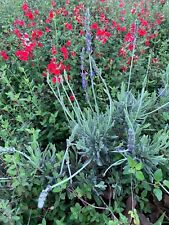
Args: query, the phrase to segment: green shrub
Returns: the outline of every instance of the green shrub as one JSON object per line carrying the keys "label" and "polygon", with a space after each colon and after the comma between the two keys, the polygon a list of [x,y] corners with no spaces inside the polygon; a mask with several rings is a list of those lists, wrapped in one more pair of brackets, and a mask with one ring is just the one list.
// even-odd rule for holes
{"label": "green shrub", "polygon": [[74,224],[95,225],[144,224],[148,223],[161,224],[169,219],[166,208],[169,191],[168,164],[169,131],[167,123],[169,119],[168,84],[169,71],[168,62],[168,26],[167,1],[145,1],[125,4],[121,1],[75,1],[67,2],[44,1],[30,1],[29,5],[25,2],[21,8],[19,0],[15,5],[17,18],[14,19],[12,4],[4,4],[1,9],[0,40],[0,147],[0,185],[1,189],[0,198],[0,223],[5,224],[55,225]]}

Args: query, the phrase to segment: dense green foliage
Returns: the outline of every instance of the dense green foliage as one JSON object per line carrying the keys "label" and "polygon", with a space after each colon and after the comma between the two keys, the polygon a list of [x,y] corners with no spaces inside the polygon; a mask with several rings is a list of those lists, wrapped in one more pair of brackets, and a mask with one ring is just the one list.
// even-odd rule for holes
{"label": "dense green foliage", "polygon": [[169,21],[167,1],[116,1],[101,0],[95,1],[39,1],[29,1],[28,5],[19,0],[1,1],[0,16],[0,155],[0,224],[19,225],[51,225],[114,225],[167,224],[169,220],[169,129],[168,125],[169,119],[169,36],[168,25]]}

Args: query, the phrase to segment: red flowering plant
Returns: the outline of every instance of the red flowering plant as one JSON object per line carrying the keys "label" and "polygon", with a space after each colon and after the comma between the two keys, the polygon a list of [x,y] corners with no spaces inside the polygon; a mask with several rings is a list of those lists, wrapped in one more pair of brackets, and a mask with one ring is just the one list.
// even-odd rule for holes
{"label": "red flowering plant", "polygon": [[[123,80],[129,71],[131,61],[133,61],[133,70],[136,78],[145,72],[146,59],[151,52],[153,58],[158,58],[159,56],[155,48],[160,30],[160,26],[165,23],[165,19],[160,9],[162,9],[162,3],[155,3],[151,0],[147,1],[134,1],[136,2],[128,1],[127,3],[123,0],[118,1],[98,0],[95,5],[90,1],[83,1],[79,2],[75,1],[66,1],[62,3],[57,3],[53,1],[46,3],[45,11],[42,12],[43,7],[30,2],[23,2],[21,7],[22,13],[22,17],[14,19],[13,26],[11,31],[13,39],[13,46],[7,49],[1,49],[1,57],[6,61],[8,60],[14,63],[20,64],[32,74],[42,74],[44,77],[48,71],[55,82],[60,80],[55,77],[62,76],[65,69],[73,82],[79,81],[80,67],[80,54],[82,49],[85,45],[86,36],[85,19],[85,11],[86,7],[90,7],[90,19],[89,23],[90,29],[88,33],[92,42],[92,54],[95,58],[98,64],[104,71],[109,81],[117,82]],[[158,70],[163,68],[159,59],[158,63],[152,65]],[[140,69],[141,65],[143,69],[141,73]],[[131,57],[134,51],[134,58]]]}
{"label": "red flowering plant", "polygon": [[[91,73],[88,58],[88,54],[92,55],[96,61],[99,68],[102,68],[103,75],[106,79],[107,84],[112,87],[112,92],[116,92],[115,86],[123,81],[127,82],[132,68],[131,83],[136,87],[140,87],[143,75],[147,72],[147,64],[149,64],[149,78],[148,85],[153,86],[159,82],[158,73],[163,70],[168,62],[168,43],[165,35],[163,29],[167,27],[166,21],[163,15],[163,10],[165,3],[150,1],[128,1],[127,4],[124,0],[104,1],[99,0],[95,1],[63,1],[58,3],[55,1],[36,1],[24,1],[20,6],[21,14],[14,19],[7,34],[5,32],[0,47],[0,64],[7,64],[7,71],[12,83],[16,84],[16,78],[10,74],[18,74],[18,81],[27,74],[28,77],[40,85],[43,84],[45,88],[47,73],[54,84],[60,83],[64,79],[63,75],[65,71],[73,87],[81,99],[81,90],[86,90],[90,85],[90,75],[94,78],[97,84],[99,84],[97,77],[94,70]],[[46,91],[46,100],[50,95],[50,91]],[[102,87],[98,85],[99,93],[102,93]],[[89,9],[88,14],[86,9]]]}
{"label": "red flowering plant", "polygon": [[[94,52],[96,58],[100,59],[101,66],[104,67],[107,74],[107,78],[115,81],[124,79],[126,72],[128,72],[132,61],[133,61],[133,67],[134,79],[141,78],[141,74],[145,73],[146,69],[146,59],[150,53],[154,55],[155,43],[158,39],[158,35],[160,31],[160,27],[164,21],[164,18],[161,12],[158,12],[159,17],[157,18],[156,8],[153,12],[153,1],[135,1],[134,4],[128,0],[127,4],[123,1],[114,1],[108,4],[107,3],[108,8],[100,4],[100,12],[98,12],[99,20],[101,20],[96,23],[94,20],[91,26],[96,40],[94,42],[96,52]],[[132,58],[133,52],[134,54],[133,60]],[[156,68],[157,70],[160,68]],[[159,8],[160,11],[160,5]]]}

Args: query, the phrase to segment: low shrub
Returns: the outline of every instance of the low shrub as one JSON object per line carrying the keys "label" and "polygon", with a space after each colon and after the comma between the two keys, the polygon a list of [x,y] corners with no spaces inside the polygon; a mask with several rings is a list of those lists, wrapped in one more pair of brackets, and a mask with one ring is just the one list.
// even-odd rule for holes
{"label": "low shrub", "polygon": [[33,1],[21,3],[18,0],[15,6],[18,15],[15,19],[10,5],[3,4],[2,13],[0,40],[0,88],[1,92],[0,101],[0,162],[1,172],[0,185],[1,189],[0,212],[0,223],[5,224],[37,224],[41,225],[88,224],[112,225],[125,224],[162,224],[168,221],[168,196],[169,192],[168,165],[169,156],[168,151],[169,144],[168,113],[169,104],[168,99],[169,82],[168,49],[168,1],[162,1],[115,1],[102,0],[94,1],[72,1],[66,0],[65,2]]}

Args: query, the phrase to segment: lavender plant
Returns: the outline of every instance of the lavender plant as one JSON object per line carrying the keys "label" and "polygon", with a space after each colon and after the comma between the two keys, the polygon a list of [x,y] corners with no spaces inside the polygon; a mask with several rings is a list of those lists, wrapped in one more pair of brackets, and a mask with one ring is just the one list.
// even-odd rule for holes
{"label": "lavender plant", "polygon": [[[147,125],[146,124],[146,120],[149,114],[154,113],[149,111],[156,103],[157,98],[156,93],[150,94],[145,90],[146,84],[146,77],[145,79],[141,93],[136,96],[132,94],[131,90],[127,91],[125,89],[125,85],[122,85],[120,94],[118,92],[117,100],[113,100],[105,81],[101,75],[101,71],[97,66],[93,57],[89,54],[89,63],[103,84],[105,92],[109,101],[109,104],[105,110],[100,110],[96,93],[93,84],[93,96],[95,105],[89,104],[89,108],[83,109],[81,108],[65,74],[65,80],[68,87],[75,100],[73,104],[69,99],[73,114],[65,104],[59,86],[57,86],[57,95],[49,79],[48,78],[48,83],[56,97],[62,106],[69,123],[70,132],[71,134],[67,142],[67,149],[65,153],[65,156],[62,162],[62,168],[67,165],[68,169],[69,177],[50,187],[50,190],[55,187],[72,180],[72,178],[79,174],[82,170],[86,169],[86,172],[91,169],[87,169],[88,164],[94,169],[96,178],[97,176],[97,167],[104,171],[104,176],[111,169],[122,164],[126,165],[128,157],[132,157],[136,162],[141,163],[146,174],[152,173],[159,165],[167,163],[161,150],[167,149],[169,144],[168,138],[163,139],[159,139],[155,136],[152,138],[142,134]],[[76,172],[72,174],[70,169],[71,165],[71,161],[64,160],[71,154],[71,148],[75,150],[77,160],[77,165],[83,165]],[[64,83],[62,81],[61,86],[64,93],[68,98],[68,93]],[[122,120],[122,129],[120,129],[119,122],[119,114]],[[45,188],[41,195],[47,197],[46,189]],[[159,136],[166,135],[165,131],[160,131]],[[163,108],[165,105],[159,107]]]}

